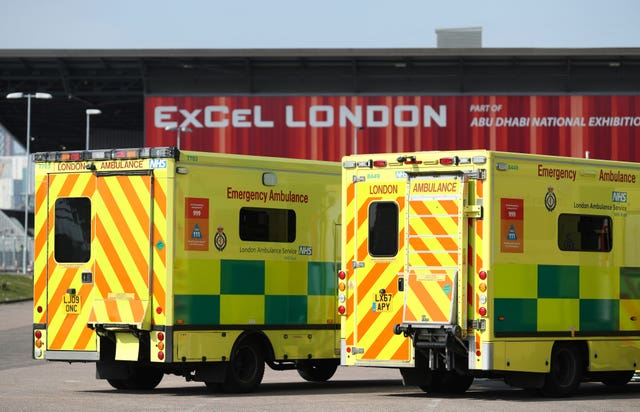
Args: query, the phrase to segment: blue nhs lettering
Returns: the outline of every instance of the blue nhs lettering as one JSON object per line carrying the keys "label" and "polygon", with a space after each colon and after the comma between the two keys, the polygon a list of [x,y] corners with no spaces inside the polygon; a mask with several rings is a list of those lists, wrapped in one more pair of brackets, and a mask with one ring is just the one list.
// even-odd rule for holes
{"label": "blue nhs lettering", "polygon": [[626,203],[627,201],[627,192],[623,192],[613,191],[612,194],[612,200],[613,202],[617,202]]}
{"label": "blue nhs lettering", "polygon": [[149,164],[150,168],[155,169],[163,169],[167,167],[167,163],[166,159],[150,159]]}

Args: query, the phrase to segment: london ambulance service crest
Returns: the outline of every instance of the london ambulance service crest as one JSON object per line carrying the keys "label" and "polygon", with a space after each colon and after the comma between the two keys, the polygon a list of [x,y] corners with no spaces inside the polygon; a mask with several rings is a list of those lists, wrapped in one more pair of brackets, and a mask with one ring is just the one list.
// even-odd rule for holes
{"label": "london ambulance service crest", "polygon": [[553,187],[548,187],[548,190],[545,196],[545,207],[546,207],[548,211],[552,211],[555,209],[557,202],[556,196],[554,192],[553,191]]}
{"label": "london ambulance service crest", "polygon": [[227,244],[227,238],[224,232],[224,230],[222,226],[217,227],[217,232],[214,236],[214,242],[215,248],[219,251],[223,251]]}

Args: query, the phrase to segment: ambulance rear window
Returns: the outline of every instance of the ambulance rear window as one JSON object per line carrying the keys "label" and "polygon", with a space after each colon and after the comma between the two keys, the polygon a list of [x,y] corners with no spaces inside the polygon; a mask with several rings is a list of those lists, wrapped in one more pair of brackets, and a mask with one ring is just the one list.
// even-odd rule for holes
{"label": "ambulance rear window", "polygon": [[398,205],[394,202],[372,202],[369,206],[368,223],[368,246],[369,254],[373,257],[392,257],[396,255],[398,251],[398,218],[399,214]]}
{"label": "ambulance rear window", "polygon": [[56,261],[62,263],[78,263],[87,262],[90,257],[91,221],[91,203],[89,198],[81,197],[76,198],[57,198],[55,204],[54,241],[54,256]]}
{"label": "ambulance rear window", "polygon": [[296,215],[294,210],[286,209],[259,208],[244,207],[240,209],[239,230],[240,239],[244,241],[283,242],[293,243],[296,238]]}
{"label": "ambulance rear window", "polygon": [[558,245],[561,250],[568,251],[610,252],[612,248],[612,221],[609,216],[597,215],[561,214],[558,219]]}

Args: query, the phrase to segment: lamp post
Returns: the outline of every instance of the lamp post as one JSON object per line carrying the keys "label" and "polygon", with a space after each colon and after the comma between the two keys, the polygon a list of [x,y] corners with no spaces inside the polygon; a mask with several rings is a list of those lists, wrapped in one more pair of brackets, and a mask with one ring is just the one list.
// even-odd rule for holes
{"label": "lamp post", "polygon": [[192,129],[189,128],[184,126],[169,126],[165,127],[165,130],[170,131],[177,131],[177,140],[176,145],[179,150],[180,148],[180,142],[181,132],[186,133],[191,133]]}
{"label": "lamp post", "polygon": [[363,130],[363,127],[359,126],[355,126],[353,130],[353,150],[354,150],[353,154],[357,154],[358,152],[358,131]]}
{"label": "lamp post", "polygon": [[101,110],[97,109],[86,109],[86,150],[90,150],[90,116],[94,115],[98,115],[102,113]]}
{"label": "lamp post", "polygon": [[26,180],[25,198],[24,231],[23,264],[23,273],[27,273],[27,254],[28,246],[27,248],[28,230],[28,210],[30,189],[29,185],[30,179],[30,143],[31,137],[30,133],[31,113],[31,98],[40,99],[51,99],[52,95],[48,93],[44,93],[40,92],[32,94],[20,92],[6,94],[6,99],[16,99],[27,98],[27,120],[26,143],[26,147],[27,169],[25,174]]}

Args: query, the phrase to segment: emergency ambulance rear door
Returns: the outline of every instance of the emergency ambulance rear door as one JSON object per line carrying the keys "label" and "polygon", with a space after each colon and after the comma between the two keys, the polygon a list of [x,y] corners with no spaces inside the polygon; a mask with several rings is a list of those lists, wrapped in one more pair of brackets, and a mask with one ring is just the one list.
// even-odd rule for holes
{"label": "emergency ambulance rear door", "polygon": [[[72,173],[49,173],[46,178],[47,202],[37,202],[40,207],[47,207],[47,216],[44,228],[37,229],[46,231],[47,242],[46,287],[47,302],[46,315],[47,330],[46,341],[46,358],[50,360],[98,360],[96,333],[87,327],[87,321],[91,308],[91,301],[95,294],[92,276],[94,255],[91,249],[93,238],[94,201],[96,189],[96,179],[94,173],[81,171]],[[63,163],[72,167],[77,163]]]}
{"label": "emergency ambulance rear door", "polygon": [[99,291],[92,302],[92,311],[88,321],[91,326],[97,329],[141,329],[148,330],[150,326],[150,300],[153,284],[153,237],[154,177],[151,170],[135,170],[119,172],[96,172],[97,195],[94,202],[95,212],[95,237],[93,243],[95,284]]}
{"label": "emergency ambulance rear door", "polygon": [[370,175],[365,171],[357,170],[353,185],[353,198],[349,202],[353,220],[346,223],[352,227],[346,230],[354,235],[347,243],[347,251],[353,258],[352,268],[353,290],[350,319],[354,321],[346,344],[353,344],[351,351],[356,356],[355,365],[363,365],[407,367],[413,365],[411,341],[403,336],[394,334],[394,326],[402,321],[403,297],[399,287],[403,274],[403,263],[402,244],[404,240],[402,214],[405,208],[405,184],[404,175],[390,180]]}
{"label": "emergency ambulance rear door", "polygon": [[406,192],[407,196],[405,244],[405,297],[403,313],[403,323],[418,327],[437,327],[459,325],[464,331],[466,327],[466,298],[467,272],[466,251],[468,226],[464,216],[467,194],[467,177],[462,174],[416,175],[408,177]]}
{"label": "emergency ambulance rear door", "polygon": [[50,248],[53,252],[47,267],[47,291],[48,299],[47,322],[47,359],[74,360],[98,360],[96,328],[147,328],[150,317],[149,299],[151,288],[152,259],[151,246],[153,241],[151,220],[153,204],[153,176],[149,170],[123,172],[105,172],[49,175],[49,206],[51,210],[48,219]]}

